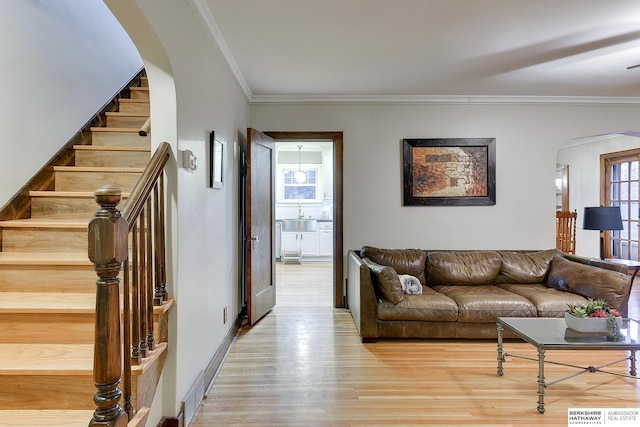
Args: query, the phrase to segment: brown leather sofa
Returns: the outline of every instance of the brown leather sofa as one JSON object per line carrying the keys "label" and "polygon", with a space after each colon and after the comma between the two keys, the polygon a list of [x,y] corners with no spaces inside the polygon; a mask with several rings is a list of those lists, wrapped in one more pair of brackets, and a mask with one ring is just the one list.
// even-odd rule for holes
{"label": "brown leather sofa", "polygon": [[[583,304],[588,298],[603,299],[626,316],[631,283],[624,266],[603,261],[565,254],[555,249],[540,251],[434,251],[415,249],[384,249],[366,246],[359,251],[348,251],[347,303],[363,342],[374,342],[379,338],[463,338],[472,339],[493,338],[497,336],[496,321],[497,317],[562,317],[570,305]],[[422,294],[403,294],[398,275],[410,275],[418,278],[422,286]]]}

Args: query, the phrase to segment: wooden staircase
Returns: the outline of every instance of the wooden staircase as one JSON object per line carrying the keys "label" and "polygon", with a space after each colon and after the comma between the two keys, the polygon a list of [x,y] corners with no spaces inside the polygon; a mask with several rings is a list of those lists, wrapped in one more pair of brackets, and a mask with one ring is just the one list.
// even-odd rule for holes
{"label": "wooden staircase", "polygon": [[[106,113],[105,127],[91,127],[91,145],[74,145],[75,166],[54,166],[55,188],[49,191],[30,191],[31,217],[0,222],[0,426],[87,426],[96,407],[93,399],[96,391],[93,377],[97,275],[88,256],[88,224],[98,208],[94,198],[94,191],[106,183],[121,187],[125,199],[140,177],[150,158],[150,136],[141,136],[137,133],[149,116],[149,93],[144,76],[139,87],[129,87],[130,99],[118,99],[119,110]],[[172,302],[154,308],[156,325],[156,349],[139,365],[133,367],[133,400],[142,426],[153,396],[166,354],[165,316]]]}

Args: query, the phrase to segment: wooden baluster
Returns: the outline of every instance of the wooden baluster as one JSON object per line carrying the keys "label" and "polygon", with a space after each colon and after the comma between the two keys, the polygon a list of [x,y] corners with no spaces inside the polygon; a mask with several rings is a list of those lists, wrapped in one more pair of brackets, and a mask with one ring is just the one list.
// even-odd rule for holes
{"label": "wooden baluster", "polygon": [[139,264],[139,232],[138,221],[136,221],[132,230],[132,286],[132,322],[131,326],[132,332],[132,336],[131,359],[133,364],[138,365],[141,363],[140,339],[140,321],[139,317],[140,313],[139,309],[140,305],[139,290],[140,283]]}
{"label": "wooden baluster", "polygon": [[124,262],[127,258],[127,246],[128,226],[127,222],[116,208],[122,198],[121,190],[113,186],[105,186],[95,191],[95,200],[101,207],[95,214],[88,227],[88,255],[98,276],[96,283],[96,304],[94,360],[93,377],[97,391],[94,397],[96,408],[89,426],[100,426],[125,427],[128,421],[127,415],[119,403],[122,394],[118,386],[121,380],[122,361],[121,360],[119,282],[118,275]]}
{"label": "wooden baluster", "polygon": [[136,326],[140,331],[140,350],[142,358],[148,357],[147,330],[146,325],[147,313],[147,299],[148,269],[146,263],[146,251],[147,217],[145,209],[142,209],[140,215],[140,229],[139,258],[140,280],[138,291],[139,295],[139,321]]}
{"label": "wooden baluster", "polygon": [[162,293],[162,280],[160,256],[161,252],[161,240],[160,236],[161,232],[160,208],[159,191],[159,186],[157,183],[154,187],[153,195],[155,208],[154,211],[154,264],[155,271],[154,278],[155,276],[154,285],[154,305],[161,305],[164,299]]}
{"label": "wooden baluster", "polygon": [[159,247],[160,249],[158,254],[160,283],[160,296],[161,302],[165,302],[167,300],[166,277],[166,250],[165,227],[165,209],[164,178],[164,174],[161,174],[159,178],[159,187],[160,191],[158,208],[159,214],[159,220],[158,224],[159,232],[158,231],[159,239]]}
{"label": "wooden baluster", "polygon": [[154,274],[154,263],[153,258],[154,254],[152,237],[153,239],[153,209],[151,196],[147,199],[146,208],[148,214],[147,221],[148,225],[147,236],[147,260],[148,280],[146,286],[147,291],[145,303],[146,303],[146,318],[147,344],[150,352],[155,349],[155,344],[153,328],[153,318],[154,310],[153,301],[155,285]]}
{"label": "wooden baluster", "polygon": [[[130,264],[128,259],[124,264],[123,316],[123,347],[125,352],[129,352],[131,348],[131,301],[130,270]],[[124,403],[124,409],[128,416],[129,421],[133,417],[132,395],[131,370],[132,363],[128,354],[125,354],[124,361],[123,375]]]}

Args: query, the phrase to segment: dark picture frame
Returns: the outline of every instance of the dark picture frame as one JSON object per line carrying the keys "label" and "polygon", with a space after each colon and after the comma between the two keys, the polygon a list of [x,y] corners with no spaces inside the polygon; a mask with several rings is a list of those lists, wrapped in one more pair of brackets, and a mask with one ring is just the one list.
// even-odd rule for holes
{"label": "dark picture frame", "polygon": [[209,187],[216,189],[222,189],[224,185],[223,181],[224,171],[224,149],[225,141],[212,130],[210,133],[209,160]]}
{"label": "dark picture frame", "polygon": [[419,205],[464,206],[487,206],[496,204],[496,190],[495,171],[496,167],[495,152],[496,138],[446,138],[442,139],[403,139],[403,185],[404,189],[403,206]]}

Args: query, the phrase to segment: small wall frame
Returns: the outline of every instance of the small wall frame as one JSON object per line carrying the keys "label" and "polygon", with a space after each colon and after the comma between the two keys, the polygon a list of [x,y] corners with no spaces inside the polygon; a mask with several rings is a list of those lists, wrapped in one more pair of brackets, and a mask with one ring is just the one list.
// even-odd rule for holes
{"label": "small wall frame", "polygon": [[225,143],[224,139],[213,131],[210,132],[209,163],[210,167],[209,174],[209,187],[216,189],[222,189],[224,185],[223,181],[224,171],[224,147]]}
{"label": "small wall frame", "polygon": [[496,205],[495,158],[495,138],[446,138],[444,139],[403,139],[403,185],[404,191],[403,206],[416,205],[467,206]]}

